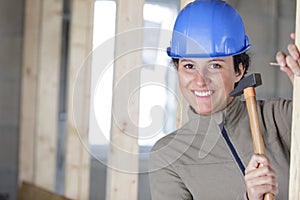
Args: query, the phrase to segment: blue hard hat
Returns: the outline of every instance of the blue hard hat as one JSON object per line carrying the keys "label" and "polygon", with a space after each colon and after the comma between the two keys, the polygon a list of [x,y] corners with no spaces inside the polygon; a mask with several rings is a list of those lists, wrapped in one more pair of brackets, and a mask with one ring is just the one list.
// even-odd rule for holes
{"label": "blue hard hat", "polygon": [[176,20],[173,31],[171,43],[167,50],[168,55],[173,58],[208,58],[232,56],[242,53],[248,50],[251,46],[247,37],[242,19],[238,12],[229,4],[220,0],[195,0],[195,1],[187,5],[179,14]]}

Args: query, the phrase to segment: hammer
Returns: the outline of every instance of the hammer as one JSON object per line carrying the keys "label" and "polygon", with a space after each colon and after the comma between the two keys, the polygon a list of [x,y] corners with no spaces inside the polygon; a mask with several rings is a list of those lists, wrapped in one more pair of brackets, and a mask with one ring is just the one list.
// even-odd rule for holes
{"label": "hammer", "polygon": [[[261,75],[257,73],[254,73],[242,79],[234,89],[234,90],[230,92],[229,96],[240,96],[238,95],[244,94],[244,95],[246,102],[249,119],[254,149],[254,153],[257,154],[266,155],[264,143],[262,136],[258,117],[258,113],[257,109],[255,87],[261,85]],[[274,197],[272,193],[266,193],[264,196],[264,200],[272,200],[275,198]]]}

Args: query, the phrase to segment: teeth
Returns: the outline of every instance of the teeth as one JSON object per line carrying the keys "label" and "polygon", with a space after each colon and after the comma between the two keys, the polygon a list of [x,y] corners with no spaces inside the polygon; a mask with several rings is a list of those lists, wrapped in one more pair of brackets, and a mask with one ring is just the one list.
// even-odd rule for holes
{"label": "teeth", "polygon": [[210,91],[203,91],[205,92],[198,91],[194,91],[194,94],[197,96],[203,97],[210,96],[213,92],[209,90]]}

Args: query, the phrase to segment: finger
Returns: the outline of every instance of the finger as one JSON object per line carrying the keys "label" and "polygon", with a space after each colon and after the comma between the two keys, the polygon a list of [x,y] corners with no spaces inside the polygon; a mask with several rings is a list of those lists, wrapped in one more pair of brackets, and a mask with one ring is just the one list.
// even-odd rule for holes
{"label": "finger", "polygon": [[274,176],[275,178],[276,174],[273,169],[269,166],[264,166],[264,165],[260,167],[250,171],[245,174],[245,178],[247,178],[247,176],[251,178],[252,177],[268,176]]}
{"label": "finger", "polygon": [[251,171],[248,173],[246,173],[244,178],[247,185],[247,187],[252,187],[256,185],[266,184],[270,184],[272,185],[276,184],[276,173],[268,166],[266,167],[257,168],[256,170]]}
{"label": "finger", "polygon": [[254,154],[251,158],[247,167],[245,171],[246,173],[250,173],[249,172],[258,168],[260,164],[265,165],[263,166],[268,166],[270,164],[267,158],[263,155]]}
{"label": "finger", "polygon": [[281,67],[283,66],[280,66],[280,70],[286,73],[288,76],[291,82],[293,83],[294,77],[294,73],[293,72],[289,67],[285,66]]}
{"label": "finger", "polygon": [[292,72],[293,73],[298,76],[300,76],[300,70],[298,60],[295,60],[292,56],[288,55],[286,58],[286,62],[288,67],[289,67]]}
{"label": "finger", "polygon": [[284,52],[280,51],[278,53],[277,51],[276,58],[277,63],[279,63],[281,67],[282,67],[286,66],[286,62],[285,57],[286,59],[286,54]]}
{"label": "finger", "polygon": [[276,186],[277,182],[276,184],[276,177],[274,176],[259,176],[261,177],[256,177],[252,179],[246,180],[247,187],[249,188],[261,185],[271,185]]}
{"label": "finger", "polygon": [[276,185],[260,185],[249,188],[248,188],[247,192],[249,197],[249,199],[260,199],[267,193],[271,193],[275,196],[279,193],[278,184],[274,184]]}
{"label": "finger", "polygon": [[298,61],[300,57],[299,51],[296,45],[294,44],[289,44],[288,46],[288,50],[290,54],[294,59],[296,61]]}
{"label": "finger", "polygon": [[290,35],[291,39],[295,40],[295,33],[291,33]]}
{"label": "finger", "polygon": [[[275,195],[279,194],[278,193],[278,184],[276,180],[276,174],[270,167],[270,171],[268,172],[257,173],[254,175],[255,173],[253,172],[245,176],[245,180],[247,188],[247,192],[249,197],[251,196],[252,197],[248,199],[261,199],[264,194],[267,193],[272,193]],[[265,171],[265,169],[261,168],[259,168],[254,171]],[[265,173],[269,175],[266,175],[260,176]],[[260,175],[257,178],[256,175]]]}

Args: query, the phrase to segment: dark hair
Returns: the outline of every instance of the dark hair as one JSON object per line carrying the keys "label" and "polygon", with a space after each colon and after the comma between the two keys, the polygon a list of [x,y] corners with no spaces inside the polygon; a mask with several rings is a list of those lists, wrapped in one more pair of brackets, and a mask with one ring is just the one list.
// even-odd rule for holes
{"label": "dark hair", "polygon": [[244,66],[245,70],[245,71],[242,78],[244,78],[244,77],[248,70],[250,63],[250,59],[249,55],[245,52],[234,56],[233,55],[234,67],[235,72],[237,72],[239,71],[239,65],[242,64]]}
{"label": "dark hair", "polygon": [[[243,78],[246,73],[247,73],[250,63],[250,59],[249,55],[246,52],[233,56],[234,68],[235,72],[238,72],[239,70],[239,65],[242,64],[244,66],[245,70],[244,74],[242,78]],[[179,59],[177,58],[172,58],[173,64],[177,70],[178,67],[178,65]]]}

